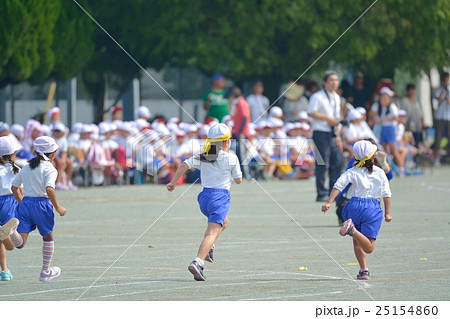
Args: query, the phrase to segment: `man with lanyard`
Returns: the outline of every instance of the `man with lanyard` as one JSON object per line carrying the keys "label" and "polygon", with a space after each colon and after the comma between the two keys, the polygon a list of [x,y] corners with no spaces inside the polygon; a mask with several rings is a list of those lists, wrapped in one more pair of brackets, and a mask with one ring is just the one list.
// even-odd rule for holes
{"label": "man with lanyard", "polygon": [[[323,77],[323,83],[324,89],[313,94],[310,98],[307,111],[308,115],[313,119],[313,134],[312,138],[315,144],[316,150],[316,166],[315,171],[317,196],[316,201],[327,201],[330,192],[341,173],[342,165],[342,154],[337,144],[336,140],[335,127],[339,122],[340,118],[340,97],[336,92],[339,86],[338,74],[334,71],[326,71]],[[325,188],[325,176],[327,169],[329,177],[329,188]],[[323,158],[323,162],[318,161]]]}

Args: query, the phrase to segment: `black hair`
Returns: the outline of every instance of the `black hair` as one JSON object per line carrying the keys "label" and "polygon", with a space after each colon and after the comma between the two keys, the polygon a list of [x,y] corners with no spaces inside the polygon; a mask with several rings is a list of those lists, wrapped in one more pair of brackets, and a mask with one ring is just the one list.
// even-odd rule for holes
{"label": "black hair", "polygon": [[331,75],[338,75],[336,71],[332,70],[329,70],[325,72],[322,79],[325,83]]}
{"label": "black hair", "polygon": [[1,157],[0,158],[0,165],[4,166],[8,163],[10,163],[12,167],[12,170],[13,174],[17,174],[19,171],[20,170],[18,166],[17,167],[13,161],[12,162],[11,155],[6,155]]}
{"label": "black hair", "polygon": [[416,87],[414,84],[410,83],[409,82],[406,86],[406,92],[410,90],[411,89],[415,89]]}
{"label": "black hair", "polygon": [[[361,167],[364,167],[368,169],[369,173],[372,173],[373,172],[373,168],[374,164],[372,160],[371,161],[371,157],[370,159],[366,160],[363,166]],[[356,160],[354,165],[356,166],[360,161],[358,160]]]}
{"label": "black hair", "polygon": [[209,154],[203,153],[202,153],[198,156],[200,156],[200,161],[209,163],[213,163],[217,161],[219,151],[223,148],[223,143],[226,141],[222,141],[218,142],[215,142],[211,143],[209,152],[207,153]]}
{"label": "black hair", "polygon": [[[382,111],[382,107],[380,102],[376,102],[378,103],[378,115],[380,118]],[[387,107],[386,114],[384,115],[388,115],[390,112],[390,105],[392,103],[389,103],[389,105]]]}
{"label": "black hair", "polygon": [[442,72],[440,76],[440,80],[443,81],[445,78],[450,76],[449,72]]}
{"label": "black hair", "polygon": [[[40,165],[41,157],[38,153],[37,156],[28,161],[29,165],[32,170],[36,168]],[[45,153],[45,156],[50,157],[50,155],[54,153],[54,152],[50,153]]]}

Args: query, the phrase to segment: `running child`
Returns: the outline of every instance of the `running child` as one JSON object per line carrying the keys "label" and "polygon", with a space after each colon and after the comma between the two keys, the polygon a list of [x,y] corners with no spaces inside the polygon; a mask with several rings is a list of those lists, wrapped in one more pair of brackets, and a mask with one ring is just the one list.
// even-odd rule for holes
{"label": "running child", "polygon": [[184,175],[186,171],[192,168],[198,168],[201,172],[201,182],[204,188],[198,196],[198,201],[201,211],[208,219],[208,225],[202,242],[199,248],[197,256],[191,263],[187,269],[193,274],[195,280],[200,281],[207,280],[203,273],[204,267],[204,261],[213,262],[213,256],[214,244],[220,234],[224,231],[228,224],[228,219],[227,215],[231,202],[230,190],[232,177],[237,184],[242,183],[242,174],[237,156],[228,152],[231,145],[231,130],[226,124],[216,124],[209,129],[208,136],[203,149],[203,153],[195,155],[186,160],[179,166],[170,183],[167,184],[168,191],[173,191],[179,178]]}
{"label": "running child", "polygon": [[[60,267],[50,267],[54,251],[54,241],[53,237],[54,219],[53,207],[63,217],[66,213],[66,209],[58,204],[55,191],[55,185],[57,177],[57,169],[51,164],[55,157],[58,146],[53,138],[45,136],[36,138],[33,144],[37,156],[30,160],[28,165],[23,168],[15,178],[12,183],[12,192],[19,203],[16,212],[16,216],[20,223],[16,226],[5,229],[10,233],[10,238],[16,248],[20,249],[24,247],[31,232],[37,228],[43,239],[43,263],[39,280],[44,282],[49,281],[59,276],[61,272]],[[19,186],[23,184],[23,196],[19,190]]]}
{"label": "running child", "polygon": [[[17,202],[12,193],[11,188],[12,181],[19,172],[19,167],[14,163],[16,152],[23,148],[19,143],[9,136],[0,137],[0,226],[13,227],[13,226],[17,225],[17,219],[14,218],[14,214],[17,206]],[[2,281],[10,281],[13,277],[7,266],[6,255],[6,250],[13,250],[14,246],[9,237],[9,234],[3,232],[3,227],[0,227],[0,260],[1,272],[0,277]]]}
{"label": "running child", "polygon": [[331,206],[331,204],[340,192],[350,183],[352,184],[347,193],[351,199],[345,206],[342,212],[342,216],[345,221],[339,233],[342,236],[348,235],[353,237],[354,252],[360,266],[360,270],[357,276],[358,280],[368,280],[370,275],[366,260],[366,254],[372,253],[374,249],[377,236],[381,227],[383,216],[380,200],[383,198],[385,210],[384,216],[385,222],[389,222],[393,219],[390,214],[391,193],[387,177],[384,171],[380,168],[374,165],[375,158],[374,155],[377,150],[377,146],[368,141],[357,141],[353,147],[353,151],[355,160],[355,167],[349,169],[340,176],[334,185],[333,189],[327,202],[321,209],[324,214]]}

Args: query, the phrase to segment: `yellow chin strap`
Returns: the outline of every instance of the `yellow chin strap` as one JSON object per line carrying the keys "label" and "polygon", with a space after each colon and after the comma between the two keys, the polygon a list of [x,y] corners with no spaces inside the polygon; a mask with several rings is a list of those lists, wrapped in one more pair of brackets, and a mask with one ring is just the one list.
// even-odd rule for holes
{"label": "yellow chin strap", "polygon": [[374,154],[376,152],[377,148],[374,148],[374,149],[370,154],[363,158],[359,158],[356,156],[354,156],[356,160],[360,161],[359,162],[356,166],[358,168],[363,167],[366,161],[370,159]]}
{"label": "yellow chin strap", "polygon": [[217,142],[224,141],[228,140],[231,136],[231,130],[230,132],[218,138],[212,138],[214,139],[208,138],[206,139],[205,144],[203,148],[203,152],[207,154],[209,153],[211,147],[211,143]]}

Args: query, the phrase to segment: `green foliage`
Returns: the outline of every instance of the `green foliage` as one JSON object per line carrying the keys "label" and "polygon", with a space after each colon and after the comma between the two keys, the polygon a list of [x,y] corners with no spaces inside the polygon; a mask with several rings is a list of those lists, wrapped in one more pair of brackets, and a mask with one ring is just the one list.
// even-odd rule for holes
{"label": "green foliage", "polygon": [[[329,61],[350,65],[374,77],[393,73],[395,68],[401,68],[415,74],[448,64],[450,49],[450,0],[421,1],[417,0],[379,0],[350,30],[345,30],[375,1],[371,0],[245,0],[173,0],[169,1],[153,0],[77,0],[142,67],[160,69],[166,65],[179,66],[195,66],[207,74],[220,71],[238,81],[258,77],[286,78],[299,76],[336,40],[341,37],[322,58],[317,61],[312,71],[325,69]],[[105,74],[114,81],[114,85],[120,93],[127,88],[131,79],[141,74],[140,67],[83,12],[73,1],[67,0],[3,0],[0,5],[0,86],[29,80],[35,83],[44,81],[50,77],[60,80],[69,78],[84,70],[83,79],[93,95],[104,84]]]}

